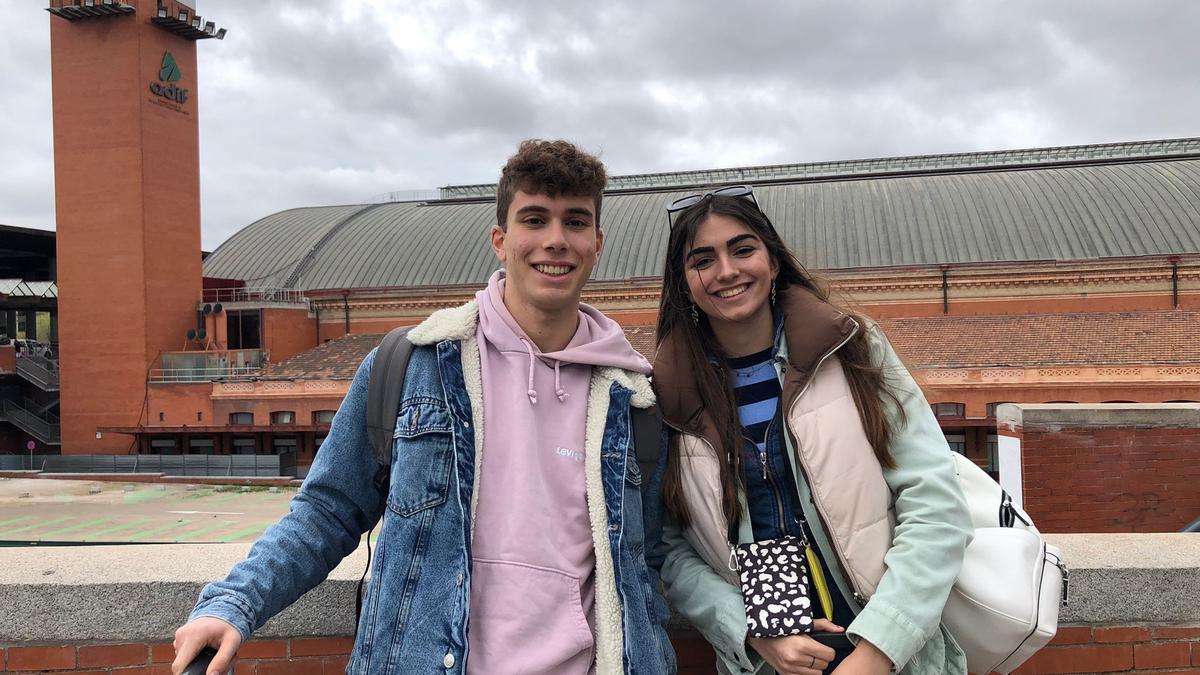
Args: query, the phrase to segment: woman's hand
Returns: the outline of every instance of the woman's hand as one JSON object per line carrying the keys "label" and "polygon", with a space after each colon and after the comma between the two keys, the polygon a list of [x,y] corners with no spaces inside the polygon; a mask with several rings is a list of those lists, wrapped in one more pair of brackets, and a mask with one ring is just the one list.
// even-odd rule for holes
{"label": "woman's hand", "polygon": [[[835,656],[835,650],[803,634],[774,638],[748,638],[747,643],[781,675],[820,675]],[[814,631],[827,632],[841,632],[845,629],[824,619],[816,619],[813,625]]]}
{"label": "woman's hand", "polygon": [[892,670],[892,662],[882,651],[866,640],[860,639],[854,650],[847,656],[833,673],[835,675],[887,675]]}

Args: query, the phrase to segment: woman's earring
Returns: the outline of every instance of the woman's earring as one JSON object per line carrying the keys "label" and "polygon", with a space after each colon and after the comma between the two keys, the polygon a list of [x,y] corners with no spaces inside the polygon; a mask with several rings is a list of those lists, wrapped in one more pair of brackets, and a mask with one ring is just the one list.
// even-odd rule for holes
{"label": "woman's earring", "polygon": [[693,302],[690,307],[690,312],[693,323],[698,324],[699,322],[699,316],[698,311],[696,306]]}
{"label": "woman's earring", "polygon": [[772,305],[776,304],[776,286],[775,281],[772,281],[770,292],[770,301]]}

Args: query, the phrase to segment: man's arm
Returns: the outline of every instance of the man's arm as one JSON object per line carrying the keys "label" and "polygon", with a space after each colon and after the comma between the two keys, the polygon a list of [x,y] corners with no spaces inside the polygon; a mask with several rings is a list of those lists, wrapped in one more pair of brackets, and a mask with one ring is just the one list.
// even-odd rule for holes
{"label": "man's arm", "polygon": [[242,641],[265,622],[321,582],[338,563],[359,546],[362,535],[381,517],[384,495],[375,481],[379,468],[367,436],[365,413],[368,383],[375,351],[362,362],[298,495],[291,502],[290,512],[265,532],[252,548],[247,559],[237,564],[224,580],[206,585],[184,631],[203,617],[215,617],[235,628]]}

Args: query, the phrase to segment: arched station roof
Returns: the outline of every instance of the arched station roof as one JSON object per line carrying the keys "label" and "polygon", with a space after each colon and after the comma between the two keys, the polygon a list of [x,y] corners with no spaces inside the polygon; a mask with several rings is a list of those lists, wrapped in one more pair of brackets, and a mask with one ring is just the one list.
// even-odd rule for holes
{"label": "arched station roof", "polygon": [[[596,281],[660,276],[668,232],[665,204],[713,185],[753,184],[758,201],[804,264],[823,270],[972,263],[995,263],[1200,253],[1200,138],[1161,141],[865,160],[613,177],[601,211],[607,247],[592,275]],[[488,231],[494,219],[494,185],[443,187],[437,200],[297,208],[275,213],[249,225],[218,247],[204,262],[205,276],[246,280],[247,286],[303,290],[441,286],[482,283],[498,265],[488,245]]]}

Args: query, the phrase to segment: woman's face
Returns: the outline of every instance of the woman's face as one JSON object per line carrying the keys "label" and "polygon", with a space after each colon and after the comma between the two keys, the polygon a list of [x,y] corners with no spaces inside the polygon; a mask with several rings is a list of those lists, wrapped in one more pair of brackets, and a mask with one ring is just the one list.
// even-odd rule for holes
{"label": "woman's face", "polygon": [[769,293],[779,268],[770,256],[764,243],[748,226],[736,218],[719,214],[710,214],[697,228],[694,240],[685,252],[684,269],[689,295],[700,311],[704,312],[713,324],[750,325],[770,317]]}

